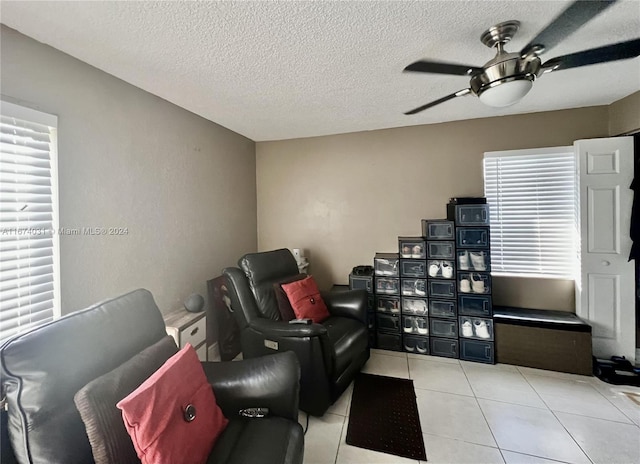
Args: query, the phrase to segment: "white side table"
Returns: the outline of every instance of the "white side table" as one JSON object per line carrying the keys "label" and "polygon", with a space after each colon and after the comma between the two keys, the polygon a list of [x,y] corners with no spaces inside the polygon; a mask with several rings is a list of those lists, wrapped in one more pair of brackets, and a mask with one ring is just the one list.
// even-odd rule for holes
{"label": "white side table", "polygon": [[206,330],[206,312],[195,313],[187,311],[184,309],[178,309],[164,315],[165,324],[167,333],[174,338],[177,345],[182,348],[188,343],[192,344],[198,355],[199,361],[207,361]]}

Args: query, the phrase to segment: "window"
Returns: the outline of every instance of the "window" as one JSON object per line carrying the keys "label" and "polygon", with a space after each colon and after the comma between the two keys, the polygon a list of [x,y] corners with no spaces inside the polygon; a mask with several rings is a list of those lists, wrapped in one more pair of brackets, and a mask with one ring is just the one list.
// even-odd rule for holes
{"label": "window", "polygon": [[0,105],[0,340],[39,324],[50,321],[59,315],[59,276],[57,218],[57,183],[56,135],[57,117],[2,101]]}
{"label": "window", "polygon": [[556,147],[556,148],[485,153],[484,164],[485,195],[490,206],[491,232],[491,262],[493,274],[520,275],[542,277],[575,278],[578,265],[579,237],[577,223],[577,199],[576,158],[572,147]]}

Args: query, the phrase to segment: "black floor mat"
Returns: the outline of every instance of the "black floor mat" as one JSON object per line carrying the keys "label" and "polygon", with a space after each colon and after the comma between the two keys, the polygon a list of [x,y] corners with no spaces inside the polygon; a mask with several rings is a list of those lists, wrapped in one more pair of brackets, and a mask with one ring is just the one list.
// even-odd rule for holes
{"label": "black floor mat", "polygon": [[346,441],[350,445],[409,458],[425,461],[426,455],[413,384],[412,380],[373,375],[360,373],[356,376],[352,398]]}

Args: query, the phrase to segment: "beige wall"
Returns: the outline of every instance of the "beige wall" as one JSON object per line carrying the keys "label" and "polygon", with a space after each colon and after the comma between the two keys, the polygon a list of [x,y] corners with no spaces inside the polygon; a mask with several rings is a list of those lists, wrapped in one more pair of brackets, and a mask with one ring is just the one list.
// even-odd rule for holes
{"label": "beige wall", "polygon": [[[575,139],[608,136],[608,108],[603,106],[570,110],[455,122],[304,139],[257,143],[258,249],[265,250],[284,247],[305,249],[311,263],[310,271],[318,278],[320,286],[326,288],[333,283],[346,283],[351,269],[354,265],[371,263],[375,252],[396,252],[398,235],[421,235],[420,219],[445,217],[448,198],[456,196],[479,196],[483,194],[482,158],[484,152],[489,151],[571,145]],[[573,283],[564,284],[546,280],[496,278],[494,288],[495,301],[505,304],[519,304],[527,294],[527,305],[540,308],[574,310]]]}
{"label": "beige wall", "polygon": [[620,100],[609,105],[609,135],[613,136],[632,133],[640,130],[640,90]]}
{"label": "beige wall", "polygon": [[3,98],[58,116],[60,226],[69,227],[128,227],[129,234],[121,237],[61,236],[61,281],[63,314],[141,286],[150,289],[162,311],[179,307],[186,296],[195,291],[206,296],[206,280],[219,275],[222,267],[234,264],[240,255],[256,249],[255,143],[250,140],[175,106],[58,51],[2,26],[1,35],[1,90]]}

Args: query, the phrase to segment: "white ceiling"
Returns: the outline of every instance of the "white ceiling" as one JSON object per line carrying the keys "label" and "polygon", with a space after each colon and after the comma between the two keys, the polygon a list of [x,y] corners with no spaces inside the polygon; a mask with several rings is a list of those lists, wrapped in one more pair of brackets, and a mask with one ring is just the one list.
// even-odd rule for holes
{"label": "white ceiling", "polygon": [[[38,2],[1,1],[1,22],[147,91],[257,141],[284,139],[396,127],[465,119],[608,104],[640,89],[640,58],[551,73],[537,80],[532,91],[519,103],[506,109],[487,108],[474,96],[458,98],[413,116],[404,116],[403,112],[469,86],[466,77],[402,73],[405,65],[422,58],[481,66],[495,54],[478,40],[484,29],[504,20],[516,19],[522,22],[518,35],[507,47],[510,52],[519,50],[568,5],[566,1],[274,1],[209,2],[175,1]],[[547,54],[542,59],[640,37],[640,2],[636,0],[619,1]]]}

